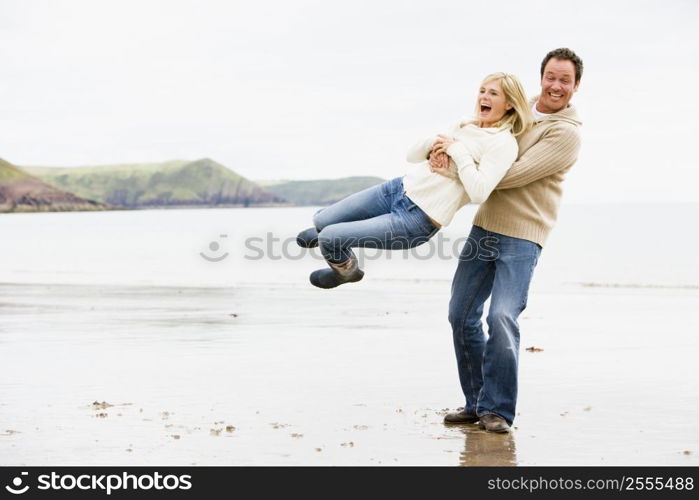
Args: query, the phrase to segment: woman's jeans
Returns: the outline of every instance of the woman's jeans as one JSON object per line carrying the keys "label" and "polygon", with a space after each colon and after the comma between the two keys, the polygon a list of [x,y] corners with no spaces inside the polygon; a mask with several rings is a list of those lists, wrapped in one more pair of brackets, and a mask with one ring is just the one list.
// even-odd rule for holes
{"label": "woman's jeans", "polygon": [[312,219],[318,233],[319,250],[328,262],[337,264],[345,262],[352,257],[351,248],[356,247],[384,249],[409,249],[427,241],[439,230],[422,210],[406,196],[401,178],[396,178],[352,195],[332,205],[318,211]]}
{"label": "woman's jeans", "polygon": [[[542,248],[533,242],[488,231],[474,225],[467,242],[462,251],[453,281],[449,313],[460,381],[466,401],[465,411],[480,416],[487,414],[496,414],[503,417],[511,426],[515,416],[518,382],[518,357],[520,340],[518,318],[526,306],[530,282]],[[482,328],[483,305],[490,295],[491,299],[487,320],[489,330],[487,339]]]}

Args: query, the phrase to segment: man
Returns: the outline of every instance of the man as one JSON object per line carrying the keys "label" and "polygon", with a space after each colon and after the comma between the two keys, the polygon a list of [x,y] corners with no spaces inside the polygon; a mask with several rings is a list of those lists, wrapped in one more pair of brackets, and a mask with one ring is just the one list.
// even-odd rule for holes
{"label": "man", "polygon": [[[562,47],[548,53],[541,64],[541,93],[534,101],[532,109],[535,119],[534,127],[518,137],[519,157],[495,190],[480,207],[475,217],[470,238],[488,251],[478,253],[488,257],[472,258],[472,247],[464,246],[453,281],[449,311],[460,382],[466,401],[465,407],[445,416],[445,424],[479,423],[480,427],[492,432],[508,432],[514,419],[517,394],[519,339],[518,317],[525,308],[531,279],[543,245],[556,220],[565,175],[576,161],[580,145],[579,130],[581,123],[574,108],[569,104],[580,83],[583,67],[581,59],[571,50]],[[482,326],[483,305],[490,295],[491,301],[487,318],[489,337],[485,337]],[[440,171],[439,162],[432,162],[433,170]]]}

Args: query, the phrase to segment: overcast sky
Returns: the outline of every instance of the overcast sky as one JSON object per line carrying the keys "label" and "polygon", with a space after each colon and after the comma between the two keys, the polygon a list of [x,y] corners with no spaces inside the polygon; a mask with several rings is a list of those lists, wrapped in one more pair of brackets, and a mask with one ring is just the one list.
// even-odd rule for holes
{"label": "overcast sky", "polygon": [[479,82],[488,72],[505,71],[519,75],[530,95],[538,93],[540,61],[548,50],[567,45],[584,59],[585,71],[580,88],[573,101],[583,119],[583,151],[566,184],[566,201],[697,201],[697,156],[699,56],[699,3],[693,0],[552,2],[548,1],[388,0],[197,1],[0,0],[0,157],[18,165],[79,165],[212,158],[250,179],[311,179],[356,175],[401,176],[406,167],[405,154],[411,143],[443,129],[472,110]]}

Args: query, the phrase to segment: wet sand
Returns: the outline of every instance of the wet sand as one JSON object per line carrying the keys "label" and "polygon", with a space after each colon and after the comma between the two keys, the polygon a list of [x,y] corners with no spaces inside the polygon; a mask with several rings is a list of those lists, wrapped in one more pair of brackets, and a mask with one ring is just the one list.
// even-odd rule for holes
{"label": "wet sand", "polygon": [[699,465],[699,436],[693,421],[699,410],[699,372],[696,368],[699,291],[691,289],[647,289],[570,286],[554,292],[533,291],[523,316],[518,415],[511,435],[492,435],[472,426],[445,427],[441,420],[446,409],[462,405],[446,312],[450,284],[445,281],[368,281],[333,291],[320,291],[303,284],[297,286],[261,285],[230,288],[137,287],[61,285],[0,285],[0,343],[3,361],[0,367],[0,464],[5,465],[226,465]]}

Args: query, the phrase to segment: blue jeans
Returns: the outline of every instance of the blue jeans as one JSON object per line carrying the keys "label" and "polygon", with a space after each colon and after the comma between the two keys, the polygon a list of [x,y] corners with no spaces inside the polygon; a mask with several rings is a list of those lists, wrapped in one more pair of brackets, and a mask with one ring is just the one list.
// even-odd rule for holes
{"label": "blue jeans", "polygon": [[[487,231],[474,225],[468,240],[462,251],[452,285],[452,292],[449,308],[449,320],[451,324],[460,382],[466,400],[465,411],[478,415],[493,414],[502,416],[511,426],[515,416],[518,378],[519,331],[518,318],[526,306],[530,282],[542,248],[534,242]],[[483,331],[481,320],[484,302],[492,295],[487,321],[489,329],[487,339]]]}
{"label": "blue jeans", "polygon": [[319,234],[318,241],[320,250],[325,259],[332,263],[343,263],[352,257],[351,248],[356,247],[387,249],[409,249],[429,240],[438,230],[423,211],[405,195],[402,178],[395,178],[347,197],[339,202],[318,211],[313,218],[313,222]]}

